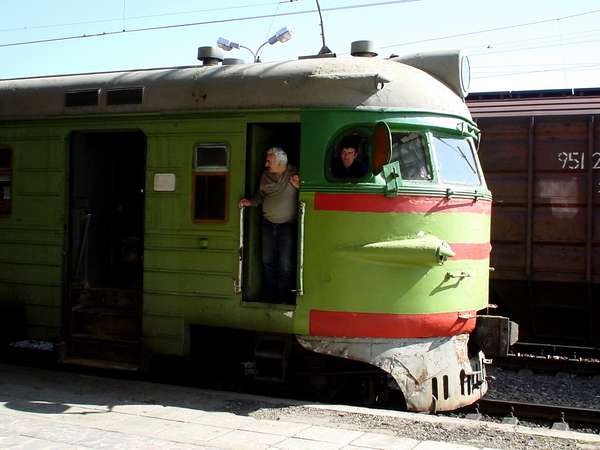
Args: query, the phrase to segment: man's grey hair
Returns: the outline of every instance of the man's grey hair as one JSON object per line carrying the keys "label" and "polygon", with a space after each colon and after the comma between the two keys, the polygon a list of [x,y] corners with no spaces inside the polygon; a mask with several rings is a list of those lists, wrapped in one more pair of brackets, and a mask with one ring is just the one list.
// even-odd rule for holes
{"label": "man's grey hair", "polygon": [[288,158],[286,153],[282,148],[278,147],[273,147],[267,150],[267,155],[271,154],[275,155],[277,162],[282,165],[287,165],[288,163]]}

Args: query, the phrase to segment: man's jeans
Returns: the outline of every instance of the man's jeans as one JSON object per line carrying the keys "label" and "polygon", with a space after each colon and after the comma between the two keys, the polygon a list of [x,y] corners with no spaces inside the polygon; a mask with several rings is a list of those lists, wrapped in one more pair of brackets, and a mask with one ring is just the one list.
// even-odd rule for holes
{"label": "man's jeans", "polygon": [[292,290],[295,289],[296,261],[296,223],[288,223],[276,224],[263,219],[262,226],[262,249],[263,271],[266,295],[268,301],[279,301],[283,302],[289,299]]}

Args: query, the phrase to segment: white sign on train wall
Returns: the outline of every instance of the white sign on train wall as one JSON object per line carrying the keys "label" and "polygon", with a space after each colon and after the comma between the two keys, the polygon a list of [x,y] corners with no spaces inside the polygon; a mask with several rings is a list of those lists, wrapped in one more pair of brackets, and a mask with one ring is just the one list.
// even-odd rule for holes
{"label": "white sign on train wall", "polygon": [[154,176],[154,192],[174,192],[176,188],[176,177],[174,173],[156,173]]}

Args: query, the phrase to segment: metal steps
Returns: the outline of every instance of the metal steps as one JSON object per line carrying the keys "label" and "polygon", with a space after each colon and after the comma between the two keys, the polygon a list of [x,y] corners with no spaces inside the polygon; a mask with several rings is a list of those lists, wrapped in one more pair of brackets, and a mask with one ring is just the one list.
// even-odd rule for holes
{"label": "metal steps", "polygon": [[254,376],[255,380],[260,381],[281,383],[285,382],[287,372],[289,356],[291,351],[292,343],[291,337],[287,335],[262,335],[255,338],[254,359],[254,365],[256,372]]}
{"label": "metal steps", "polygon": [[81,365],[98,368],[108,368],[126,370],[138,370],[142,368],[144,359],[141,338],[141,291],[130,289],[100,288],[72,288],[70,296],[69,321],[59,359],[60,363]]}

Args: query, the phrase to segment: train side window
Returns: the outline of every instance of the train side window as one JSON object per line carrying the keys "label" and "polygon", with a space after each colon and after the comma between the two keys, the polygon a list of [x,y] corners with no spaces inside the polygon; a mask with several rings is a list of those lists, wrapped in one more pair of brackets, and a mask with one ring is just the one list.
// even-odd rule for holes
{"label": "train side window", "polygon": [[230,159],[229,148],[226,144],[200,144],[195,147],[192,178],[193,182],[193,217],[195,222],[223,222],[227,220],[227,203]]}
{"label": "train side window", "polygon": [[329,154],[327,171],[328,177],[334,181],[358,181],[365,178],[370,173],[369,154],[369,135],[362,131],[352,130],[341,135],[335,142]]}
{"label": "train side window", "polygon": [[432,179],[431,168],[427,158],[427,154],[424,135],[415,133],[392,133],[392,161],[398,161],[400,166],[401,178],[404,180],[417,180],[428,181]]}
{"label": "train side window", "polygon": [[10,214],[11,210],[12,194],[11,190],[12,184],[12,151],[8,148],[0,148],[0,215],[5,215]]}
{"label": "train side window", "polygon": [[443,183],[477,186],[481,185],[481,179],[479,173],[475,155],[473,149],[467,140],[463,138],[451,137],[433,136],[433,145],[435,149],[440,179]]}

